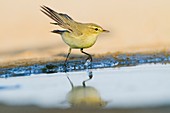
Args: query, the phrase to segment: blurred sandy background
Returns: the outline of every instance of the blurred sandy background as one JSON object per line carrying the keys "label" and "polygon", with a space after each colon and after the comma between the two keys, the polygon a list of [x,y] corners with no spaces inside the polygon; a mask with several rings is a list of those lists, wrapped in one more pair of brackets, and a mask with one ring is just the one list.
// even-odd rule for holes
{"label": "blurred sandy background", "polygon": [[[155,51],[165,50],[167,51],[170,47],[170,0],[92,0],[86,0],[82,1],[78,0],[39,0],[0,0],[0,12],[1,16],[0,27],[0,63],[7,62],[5,61],[11,62],[15,60],[34,58],[53,58],[57,56],[57,54],[63,53],[67,53],[68,47],[62,40],[59,35],[54,34],[50,33],[51,30],[60,28],[55,26],[48,24],[53,21],[47,17],[47,16],[40,12],[40,5],[46,5],[50,7],[59,12],[67,13],[74,19],[81,22],[92,22],[96,23],[100,25],[104,28],[109,30],[111,32],[107,34],[102,34],[98,39],[96,44],[92,48],[85,50],[93,54],[122,51],[123,52],[136,52]],[[73,53],[79,53],[79,50],[74,50]]]}

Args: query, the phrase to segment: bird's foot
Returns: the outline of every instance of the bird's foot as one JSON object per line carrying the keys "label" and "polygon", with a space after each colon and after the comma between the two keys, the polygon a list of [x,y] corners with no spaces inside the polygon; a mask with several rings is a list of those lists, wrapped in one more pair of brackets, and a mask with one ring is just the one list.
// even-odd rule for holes
{"label": "bird's foot", "polygon": [[83,64],[87,67],[85,68],[88,69],[90,65],[90,68],[92,68],[92,60],[90,59],[86,59],[85,64]]}
{"label": "bird's foot", "polygon": [[64,71],[65,73],[68,72],[67,67],[67,63],[64,63]]}

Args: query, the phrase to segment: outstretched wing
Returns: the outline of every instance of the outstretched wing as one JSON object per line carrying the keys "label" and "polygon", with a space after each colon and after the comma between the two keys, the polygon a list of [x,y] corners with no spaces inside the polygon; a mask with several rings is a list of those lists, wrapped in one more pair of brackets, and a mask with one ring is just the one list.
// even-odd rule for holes
{"label": "outstretched wing", "polygon": [[42,10],[41,8],[41,11],[56,22],[57,23],[53,23],[53,24],[58,25],[63,28],[69,30],[71,32],[72,32],[77,35],[82,35],[82,34],[77,28],[75,24],[76,24],[74,20],[69,16],[67,14],[59,13],[58,13],[46,6],[41,6]]}

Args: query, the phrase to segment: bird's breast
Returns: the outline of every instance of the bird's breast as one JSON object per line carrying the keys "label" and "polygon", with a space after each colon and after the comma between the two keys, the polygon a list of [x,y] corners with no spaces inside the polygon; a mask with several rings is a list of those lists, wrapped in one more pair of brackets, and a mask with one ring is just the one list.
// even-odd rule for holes
{"label": "bird's breast", "polygon": [[86,35],[74,36],[73,34],[66,32],[62,34],[62,38],[64,42],[72,48],[78,49],[83,48],[88,48],[94,45],[97,39],[97,36],[99,35],[94,34],[90,35]]}

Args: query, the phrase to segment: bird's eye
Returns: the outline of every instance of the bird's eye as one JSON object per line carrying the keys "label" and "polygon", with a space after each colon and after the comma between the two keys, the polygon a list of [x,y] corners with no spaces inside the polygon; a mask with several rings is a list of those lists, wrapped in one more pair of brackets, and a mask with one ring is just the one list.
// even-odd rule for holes
{"label": "bird's eye", "polygon": [[95,31],[98,31],[100,29],[96,28],[95,27]]}

